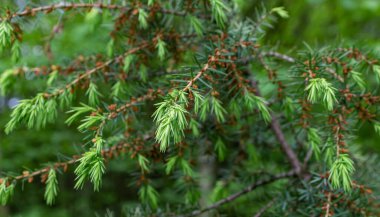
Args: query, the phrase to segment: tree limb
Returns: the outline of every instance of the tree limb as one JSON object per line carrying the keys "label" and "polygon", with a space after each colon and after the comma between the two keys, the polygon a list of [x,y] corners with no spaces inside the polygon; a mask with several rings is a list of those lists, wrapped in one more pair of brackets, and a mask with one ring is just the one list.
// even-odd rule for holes
{"label": "tree limb", "polygon": [[254,216],[255,217],[261,217],[264,212],[270,208],[272,206],[273,206],[274,203],[277,198],[274,198],[270,201],[257,212]]}
{"label": "tree limb", "polygon": [[[13,13],[13,14],[8,15],[8,19],[11,18],[31,16],[35,16],[36,13],[43,13],[41,12],[49,13],[55,10],[60,9],[64,10],[79,9],[90,9],[95,8],[113,10],[121,10],[123,11],[132,10],[135,8],[131,7],[113,4],[91,3],[73,3],[61,2],[55,4],[44,6],[33,8],[26,8],[25,10]],[[157,9],[155,9],[159,12],[165,14],[170,14],[178,16],[186,16],[187,12],[185,11],[178,11],[161,8]],[[150,11],[154,10],[151,8],[143,8],[149,11]],[[0,22],[4,20],[4,18],[0,18]]]}
{"label": "tree limb", "polygon": [[221,206],[227,203],[231,202],[235,200],[241,196],[246,194],[252,191],[261,186],[263,186],[269,184],[278,180],[291,177],[296,175],[296,171],[292,170],[291,171],[274,175],[267,179],[260,180],[252,184],[240,191],[225,198],[220,200],[213,204],[205,208],[200,210],[196,210],[188,214],[177,216],[180,217],[188,217],[197,216],[201,214],[210,210],[216,209]]}
{"label": "tree limb", "polygon": [[[283,131],[282,131],[278,120],[276,116],[272,111],[271,113],[272,119],[271,123],[271,127],[276,137],[287,157],[292,166],[293,170],[298,174],[300,174],[302,166],[295,153],[287,142],[284,135]],[[256,89],[256,94],[261,97],[261,94],[256,81],[252,79],[251,82],[252,86]]]}
{"label": "tree limb", "polygon": [[[294,58],[280,53],[272,51],[268,51],[270,52],[263,52],[259,55],[262,56],[272,56],[274,57],[290,63],[294,63],[297,61]],[[329,73],[335,78],[341,82],[344,82],[344,80],[341,76],[336,73],[334,69],[328,67],[324,69]]]}

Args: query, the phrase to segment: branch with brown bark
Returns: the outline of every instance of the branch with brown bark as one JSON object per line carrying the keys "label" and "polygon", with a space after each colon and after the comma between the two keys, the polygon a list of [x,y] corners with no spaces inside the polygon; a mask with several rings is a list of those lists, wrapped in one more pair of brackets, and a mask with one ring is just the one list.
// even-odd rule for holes
{"label": "branch with brown bark", "polygon": [[200,210],[196,210],[188,214],[177,216],[180,217],[190,217],[197,216],[208,211],[219,208],[221,206],[227,203],[229,203],[250,192],[251,192],[259,187],[275,182],[275,181],[295,176],[298,174],[293,170],[291,170],[291,171],[274,175],[266,179],[259,180],[252,184],[248,186],[242,190],[227,197],[218,201],[215,203],[205,208]]}
{"label": "branch with brown bark", "polygon": [[[280,124],[276,116],[272,111],[271,113],[272,119],[271,124],[271,128],[275,134],[276,137],[281,146],[282,149],[286,155],[294,171],[298,174],[300,174],[302,169],[302,166],[297,156],[290,146],[286,140],[283,132],[280,126]],[[256,81],[252,79],[251,81],[251,85],[256,89],[256,94],[261,97],[261,93],[259,89],[258,85]]]}

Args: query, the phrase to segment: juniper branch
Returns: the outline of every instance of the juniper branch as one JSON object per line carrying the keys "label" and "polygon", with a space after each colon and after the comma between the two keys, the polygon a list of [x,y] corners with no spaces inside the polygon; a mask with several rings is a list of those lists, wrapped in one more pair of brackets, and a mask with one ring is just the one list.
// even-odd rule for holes
{"label": "juniper branch", "polygon": [[209,70],[210,65],[214,60],[215,62],[215,58],[214,56],[210,56],[208,59],[208,61],[203,67],[197,74],[196,76],[189,81],[185,88],[182,89],[183,93],[184,92],[188,91],[191,88],[195,81],[199,79],[207,70],[208,68]]}
{"label": "juniper branch", "polygon": [[[31,173],[28,171],[24,171],[23,174],[17,176],[13,176],[5,177],[0,178],[0,183],[4,180],[6,179],[11,180],[24,180],[36,177],[48,173],[52,167],[55,169],[63,168],[65,171],[69,165],[73,165],[79,161],[82,154],[78,155],[73,155],[70,160],[69,160],[62,162],[57,162],[52,164],[52,166],[45,167],[34,171]],[[109,148],[104,148],[101,152],[102,156],[106,158],[107,159],[112,159],[112,153],[116,153],[121,151],[126,148],[128,148],[132,145],[129,143],[120,143],[116,145]],[[147,141],[153,137],[149,135],[143,138],[144,141]]]}
{"label": "juniper branch", "polygon": [[[292,166],[294,171],[299,175],[301,173],[302,167],[302,166],[297,156],[290,146],[286,140],[283,132],[281,129],[280,124],[277,118],[273,112],[271,112],[272,119],[271,120],[271,127],[276,137],[287,157]],[[251,79],[251,84],[256,90],[257,96],[261,96],[260,90],[259,90],[257,82],[255,80]]]}
{"label": "juniper branch", "polygon": [[177,216],[180,217],[188,217],[197,216],[203,213],[211,210],[216,209],[223,205],[227,203],[229,203],[250,192],[254,190],[259,187],[275,182],[275,181],[295,176],[298,173],[293,170],[291,170],[291,171],[274,175],[269,178],[261,180],[258,181],[248,186],[242,190],[227,197],[218,201],[215,203],[205,208],[200,210],[196,210],[188,214]]}
{"label": "juniper branch", "polygon": [[[113,10],[119,10],[126,11],[134,9],[133,7],[124,6],[120,5],[113,4],[91,3],[74,3],[60,2],[60,3],[44,6],[32,8],[26,8],[25,10],[11,14],[7,19],[12,19],[18,17],[34,16],[37,13],[46,12],[44,13],[49,13],[55,10],[60,9],[66,10],[77,9],[90,9],[95,8]],[[184,11],[178,11],[161,8],[145,8],[144,6],[144,9],[152,11],[156,11],[165,14],[170,14],[178,16],[186,16],[188,12]],[[5,19],[0,19],[0,22],[4,20]]]}
{"label": "juniper branch", "polygon": [[97,131],[96,136],[99,136],[100,135],[103,128],[107,122],[108,121],[116,118],[118,115],[119,114],[124,112],[129,108],[140,103],[149,99],[150,100],[154,100],[158,95],[162,93],[163,92],[159,89],[157,90],[149,89],[147,94],[146,94],[135,99],[134,98],[129,101],[122,106],[121,106],[113,111],[111,111],[101,123],[98,127]]}
{"label": "juniper branch", "polygon": [[61,94],[66,90],[71,88],[77,84],[77,83],[83,79],[88,77],[98,71],[109,66],[110,65],[119,60],[123,57],[127,55],[135,53],[149,46],[149,43],[145,42],[143,42],[143,43],[136,47],[129,50],[123,54],[113,59],[109,60],[102,64],[92,69],[81,75],[72,81],[63,88],[58,90],[53,93],[49,94],[50,93],[45,93],[44,96],[45,98],[49,98],[54,97]]}
{"label": "juniper branch", "polygon": [[255,217],[261,217],[264,213],[264,212],[270,208],[271,207],[272,207],[277,198],[275,198],[270,201],[257,212],[254,216]]}
{"label": "juniper branch", "polygon": [[[296,61],[296,59],[287,55],[279,53],[280,52],[270,51],[268,52],[261,52],[259,56],[271,56],[282,60],[291,63],[295,63]],[[340,82],[344,82],[344,78],[342,77],[338,74],[336,72],[334,69],[327,67],[326,70],[329,73],[335,78],[339,80]]]}

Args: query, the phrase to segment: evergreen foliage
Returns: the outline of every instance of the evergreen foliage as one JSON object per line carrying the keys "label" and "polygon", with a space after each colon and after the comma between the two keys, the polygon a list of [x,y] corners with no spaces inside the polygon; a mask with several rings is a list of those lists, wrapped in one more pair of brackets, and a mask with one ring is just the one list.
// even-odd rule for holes
{"label": "evergreen foliage", "polygon": [[[45,186],[44,197],[46,204],[52,206],[60,202],[61,178],[74,189],[85,192],[88,182],[94,192],[102,193],[104,183],[113,182],[112,173],[119,172],[129,176],[119,188],[131,188],[129,197],[139,199],[130,205],[135,216],[247,216],[242,208],[252,203],[247,194],[263,196],[268,204],[259,203],[252,205],[259,215],[265,212],[270,216],[379,216],[378,180],[371,180],[372,174],[368,171],[377,166],[372,153],[361,154],[363,145],[357,142],[357,131],[365,124],[373,126],[373,131],[380,134],[379,105],[380,66],[375,53],[341,45],[317,48],[306,45],[292,57],[275,51],[275,47],[263,43],[267,32],[278,19],[292,19],[292,15],[282,6],[269,9],[258,7],[254,19],[239,17],[237,1],[218,0],[170,1],[146,0],[142,1],[79,1],[56,3],[9,10],[2,14],[0,25],[0,47],[2,52],[9,55],[13,65],[0,74],[0,87],[2,96],[13,96],[18,93],[22,98],[10,112],[8,122],[2,127],[8,137],[16,136],[25,129],[39,133],[57,125],[71,130],[69,135],[80,135],[82,145],[74,151],[65,154],[73,157],[62,157],[56,162],[48,162],[40,169],[26,170],[20,174],[8,172],[0,180],[0,200],[2,205],[12,203],[13,194],[21,194],[24,182],[32,183],[39,176]],[[44,67],[26,61],[27,56],[23,54],[28,44],[21,38],[28,35],[29,20],[39,20],[38,16],[57,16],[58,12],[78,17],[92,37],[106,30],[108,34],[99,43],[105,44],[100,50],[70,61],[51,56],[56,50],[48,49],[50,66]],[[30,87],[28,93],[20,94],[18,89],[24,80],[37,84]],[[118,162],[119,170],[112,170],[112,162]],[[53,43],[58,30],[52,33],[49,43]],[[72,191],[79,198],[81,192]]]}

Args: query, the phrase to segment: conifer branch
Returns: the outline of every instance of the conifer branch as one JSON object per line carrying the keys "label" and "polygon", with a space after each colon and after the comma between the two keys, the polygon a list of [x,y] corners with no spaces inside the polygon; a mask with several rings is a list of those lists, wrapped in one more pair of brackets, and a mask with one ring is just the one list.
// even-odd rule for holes
{"label": "conifer branch", "polygon": [[331,203],[331,194],[333,193],[329,192],[328,192],[326,205],[325,206],[326,211],[325,212],[325,217],[327,217],[331,216],[330,213],[331,215],[330,211]]}
{"label": "conifer branch", "polygon": [[293,63],[297,61],[294,58],[284,54],[278,52],[272,51],[268,51],[266,52],[261,52],[260,55],[265,56],[269,56],[277,58],[282,60],[286,62]]}
{"label": "conifer branch", "polygon": [[[95,8],[113,10],[119,10],[126,11],[134,9],[133,7],[119,5],[113,4],[91,3],[74,3],[60,2],[60,3],[44,6],[32,8],[26,8],[25,10],[11,14],[8,18],[12,19],[18,17],[35,16],[36,13],[40,13],[42,12],[46,13],[50,13],[55,10],[62,9],[62,10],[83,9],[91,9]],[[186,16],[188,12],[184,11],[183,12],[179,11],[172,10],[161,8],[146,8],[146,10],[155,11],[157,11],[164,14],[170,14],[178,16]],[[0,19],[0,22],[4,20],[5,19]]]}
{"label": "conifer branch", "polygon": [[[49,167],[44,167],[46,168],[38,169],[31,173],[28,171],[24,171],[23,174],[13,177],[8,177],[14,180],[24,180],[26,179],[30,180],[34,180],[32,178],[37,176],[45,174],[50,171],[51,168]],[[58,162],[53,164],[53,167],[57,169],[60,168],[67,168],[67,166],[75,163],[78,161],[79,157],[78,155],[74,155],[70,160],[63,162]],[[5,178],[0,178],[3,179]]]}
{"label": "conifer branch", "polygon": [[285,138],[284,134],[282,131],[278,120],[277,117],[276,118],[272,112],[272,118],[271,127],[275,134],[277,139],[291,164],[294,170],[297,174],[300,174],[302,171],[302,166],[297,156],[290,146],[287,142]]}
{"label": "conifer branch", "polygon": [[[117,113],[121,113],[125,111],[128,108],[132,106],[137,104],[138,103],[145,101],[148,99],[150,100],[154,100],[157,96],[162,94],[162,90],[160,89],[155,90],[151,89],[149,89],[147,94],[146,94],[135,99],[133,99],[129,102],[118,108],[117,108],[115,112]],[[110,113],[112,114],[109,114],[108,119],[110,119],[114,118],[114,114]]]}
{"label": "conifer branch", "polygon": [[[271,123],[271,127],[276,136],[276,137],[287,157],[292,166],[293,170],[299,175],[301,174],[302,170],[302,165],[294,151],[293,151],[291,147],[286,140],[284,134],[281,129],[279,122],[276,116],[272,113],[271,114],[271,118],[272,116]],[[259,96],[261,96],[260,90],[259,90],[257,82],[255,80],[251,79],[251,83],[254,88],[256,89],[258,97]]]}
{"label": "conifer branch", "polygon": [[259,187],[275,182],[275,181],[283,179],[292,177],[298,174],[295,171],[291,170],[291,171],[274,175],[270,177],[267,179],[258,180],[258,181],[248,186],[242,190],[227,197],[218,201],[215,203],[205,208],[200,210],[196,210],[188,214],[184,215],[180,215],[177,217],[188,217],[197,216],[208,211],[219,208],[221,206],[227,203],[229,203],[250,192],[254,190]]}
{"label": "conifer branch", "polygon": [[[261,51],[258,55],[257,59],[258,58],[261,61],[260,59],[263,57],[274,57],[278,59],[282,60],[289,63],[295,63],[297,60],[294,58],[290,56],[274,51]],[[326,72],[330,73],[332,76],[338,80],[343,83],[344,82],[344,78],[338,74],[336,72],[334,69],[327,67],[326,68]],[[246,65],[250,61],[256,58],[257,57],[251,56],[253,57],[247,57],[240,60],[237,62],[243,63],[241,64]],[[268,70],[266,65],[263,66]]]}
{"label": "conifer branch", "polygon": [[208,61],[203,67],[196,75],[195,77],[190,80],[186,86],[181,90],[184,92],[188,91],[193,85],[195,81],[197,81],[209,68],[211,63],[215,61],[215,56],[210,56],[208,59]]}
{"label": "conifer branch", "polygon": [[120,114],[124,112],[129,108],[136,105],[137,104],[147,100],[152,100],[156,99],[158,95],[162,94],[162,91],[159,89],[155,90],[151,89],[149,89],[147,94],[146,94],[135,99],[135,98],[132,99],[128,102],[116,109],[116,105],[110,105],[109,104],[108,109],[110,109],[110,113],[105,117],[99,126],[97,126],[97,130],[96,135],[95,137],[100,135],[103,128],[106,125],[107,121],[114,119]]}
{"label": "conifer branch", "polygon": [[275,198],[270,201],[257,212],[254,216],[255,217],[261,217],[265,212],[267,210],[271,207],[272,207],[277,198]]}
{"label": "conifer branch", "polygon": [[[262,52],[261,51],[260,56],[272,56],[274,57],[290,63],[295,63],[296,61],[296,59],[287,55],[279,53],[280,52],[271,51],[267,51],[269,52]],[[331,74],[335,78],[341,82],[344,82],[344,78],[337,74],[335,70],[331,68],[327,67],[326,66],[326,71]]]}
{"label": "conifer branch", "polygon": [[[83,154],[79,155],[73,155],[70,160],[69,160],[62,162],[57,162],[50,165],[52,166],[45,167],[34,171],[30,173],[29,171],[24,171],[21,175],[4,177],[0,178],[0,185],[5,179],[10,180],[16,180],[14,181],[22,180],[28,180],[28,182],[32,182],[34,178],[34,177],[41,176],[48,173],[52,169],[63,169],[65,172],[68,168],[68,166],[72,165],[78,162]],[[117,153],[122,152],[127,148],[131,148],[131,143],[121,143],[116,145],[109,148],[105,148],[101,150],[101,155],[107,159],[112,159]],[[153,137],[149,136],[148,136],[144,138],[144,141],[146,141]]]}
{"label": "conifer branch", "polygon": [[79,76],[75,79],[65,86],[65,88],[59,89],[53,93],[49,94],[50,93],[45,93],[44,96],[46,98],[56,97],[64,92],[68,89],[70,89],[83,79],[84,79],[95,73],[100,70],[107,67],[123,57],[137,52],[149,46],[149,43],[145,42],[140,45],[136,47],[129,50],[122,55],[119,56],[113,59],[109,60],[102,64],[101,64],[94,68]]}
{"label": "conifer branch", "polygon": [[[52,64],[47,66],[31,67],[23,66],[12,69],[13,73],[12,72],[13,76],[25,75],[26,72],[33,72],[37,76],[49,76],[53,73],[57,72],[61,75],[68,75],[74,72],[81,71],[85,70],[86,67],[81,63],[93,62],[98,60],[98,56],[96,55],[84,56],[80,55],[71,61],[72,62],[66,66],[56,65],[58,64]],[[188,39],[198,36],[195,34],[169,34],[163,37],[167,40]],[[174,74],[179,72],[177,69],[172,71],[163,71],[155,72],[153,76],[159,76],[169,74]],[[120,59],[123,56],[121,55],[115,58],[116,61]]]}

